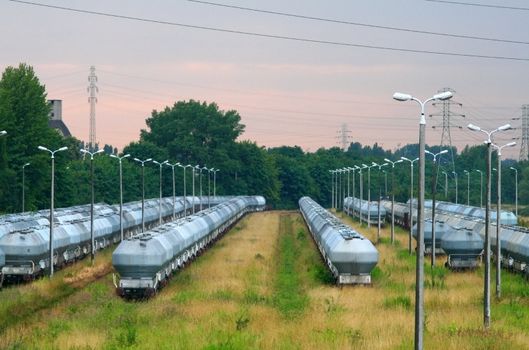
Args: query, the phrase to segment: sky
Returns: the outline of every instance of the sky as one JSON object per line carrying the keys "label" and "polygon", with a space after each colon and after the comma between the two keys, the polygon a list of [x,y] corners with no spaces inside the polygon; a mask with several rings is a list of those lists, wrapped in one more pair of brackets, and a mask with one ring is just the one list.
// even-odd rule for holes
{"label": "sky", "polygon": [[[185,0],[103,0],[33,0],[37,3],[166,22],[278,36],[309,39],[313,42],[247,35],[89,14],[0,0],[0,71],[23,62],[32,65],[51,99],[63,99],[63,119],[75,137],[87,141],[89,132],[88,75],[90,66],[95,65],[99,90],[96,111],[96,139],[101,144],[110,144],[121,149],[130,142],[138,140],[140,131],[153,110],[160,110],[178,101],[191,99],[217,103],[222,110],[237,109],[247,129],[240,139],[254,141],[263,146],[298,145],[308,152],[339,145],[339,133],[342,123],[347,125],[349,141],[370,145],[377,143],[387,150],[418,142],[419,106],[414,102],[395,102],[391,96],[397,91],[411,94],[420,99],[427,99],[444,87],[455,90],[452,111],[465,117],[452,117],[451,141],[459,148],[484,142],[484,134],[469,131],[465,126],[470,122],[488,130],[507,123],[520,127],[521,105],[529,103],[529,11],[483,6],[470,6],[423,0],[324,1],[320,0],[261,1],[211,0],[213,3],[334,20],[325,21],[244,10]],[[335,21],[525,42],[511,43],[423,34],[339,23]],[[427,145],[440,145],[442,117],[432,116],[427,119]],[[524,60],[493,59],[366,48],[349,44],[473,55],[520,58]],[[529,8],[528,1],[467,0],[473,3]],[[494,142],[502,145],[521,135],[520,128],[498,135]],[[519,150],[519,146],[503,151],[504,157],[518,159]],[[427,105],[426,115],[440,114],[439,106]],[[347,45],[326,44],[314,41],[339,42]]]}

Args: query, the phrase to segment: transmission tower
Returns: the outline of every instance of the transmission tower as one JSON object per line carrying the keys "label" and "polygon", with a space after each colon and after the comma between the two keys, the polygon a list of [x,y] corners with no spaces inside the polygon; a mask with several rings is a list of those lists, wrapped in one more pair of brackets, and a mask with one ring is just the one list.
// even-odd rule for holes
{"label": "transmission tower", "polygon": [[521,161],[528,160],[529,156],[529,104],[525,104],[527,105],[522,105],[522,113],[521,117],[522,123],[522,128],[521,143],[519,159]]}
{"label": "transmission tower", "polygon": [[91,151],[95,150],[96,144],[96,121],[95,123],[96,113],[95,108],[97,101],[96,93],[99,91],[97,85],[96,86],[97,81],[97,77],[95,73],[95,67],[91,65],[90,69],[90,73],[88,77],[89,85],[87,89],[89,94],[88,101],[90,104],[90,123],[89,138],[88,149]]}
{"label": "transmission tower", "polygon": [[338,136],[336,138],[338,139],[338,143],[341,147],[343,151],[346,151],[348,147],[349,143],[351,139],[351,136],[349,135],[351,132],[348,128],[346,123],[342,123],[340,129],[338,132]]}
{"label": "transmission tower", "polygon": [[[462,107],[462,104],[451,100],[445,100],[445,101],[434,103],[434,105],[440,107],[439,113],[430,115],[430,117],[435,117],[439,116],[442,117],[442,123],[431,127],[435,129],[438,128],[442,128],[441,142],[440,143],[441,148],[445,148],[448,147],[449,151],[449,160],[444,164],[448,163],[448,169],[450,172],[455,171],[455,165],[452,144],[450,129],[455,127],[461,129],[463,126],[454,124],[451,119],[453,117],[465,117],[465,114],[455,113],[452,111],[451,107],[454,106]],[[448,88],[444,88],[440,90],[439,89],[438,93],[449,91],[455,93],[454,89]]]}

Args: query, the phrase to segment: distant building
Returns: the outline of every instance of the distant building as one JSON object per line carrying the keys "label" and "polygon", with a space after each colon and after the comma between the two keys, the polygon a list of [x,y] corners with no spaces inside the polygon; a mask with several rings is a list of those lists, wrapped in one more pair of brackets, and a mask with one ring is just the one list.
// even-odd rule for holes
{"label": "distant building", "polygon": [[50,127],[56,129],[63,136],[68,137],[72,136],[69,130],[65,124],[62,119],[62,100],[48,100],[50,107],[50,112],[49,116],[50,118],[48,124]]}

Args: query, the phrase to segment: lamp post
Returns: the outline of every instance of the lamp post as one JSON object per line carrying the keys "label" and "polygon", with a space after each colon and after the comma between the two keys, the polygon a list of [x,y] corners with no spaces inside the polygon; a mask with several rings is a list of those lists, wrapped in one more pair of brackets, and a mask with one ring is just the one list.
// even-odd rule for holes
{"label": "lamp post", "polygon": [[155,160],[152,161],[152,162],[157,165],[159,166],[159,225],[163,224],[162,223],[162,171],[163,165],[167,164],[168,162],[168,160],[162,161],[164,162],[159,162]]}
{"label": "lamp post", "polygon": [[483,172],[480,170],[476,170],[480,175],[480,208],[483,208]]}
{"label": "lamp post", "polygon": [[213,197],[216,197],[216,173],[221,170],[219,169],[215,169],[213,170],[214,174],[214,178],[213,183],[214,184],[213,191]]}
{"label": "lamp post", "polygon": [[213,168],[209,169],[205,169],[208,170],[208,208],[212,207],[211,206],[210,197],[210,190],[211,176],[210,176],[212,171],[215,169]]}
{"label": "lamp post", "polygon": [[[353,177],[353,199],[354,197],[353,204],[353,218],[356,217],[355,210],[354,212],[355,203],[358,202],[358,199],[355,194],[356,180],[354,175]],[[357,171],[359,176],[359,196],[361,196],[361,194],[360,190],[362,178],[361,173],[361,167],[360,167],[356,165],[354,167],[355,171]]]}
{"label": "lamp post", "polygon": [[336,169],[337,174],[338,178],[337,176],[336,198],[337,202],[336,211],[338,211],[341,206],[341,200],[342,184],[342,175],[341,177],[342,170],[340,169]]}
{"label": "lamp post", "polygon": [[350,170],[352,170],[348,167],[344,168],[345,171],[347,171],[347,197],[350,197]]}
{"label": "lamp post", "polygon": [[469,197],[469,192],[470,176],[470,172],[466,170],[464,170],[464,172],[467,176],[467,206],[470,206]]}
{"label": "lamp post", "polygon": [[391,164],[392,168],[391,179],[391,193],[392,197],[391,210],[391,242],[393,245],[394,241],[394,203],[395,191],[394,176],[394,172],[395,164],[402,163],[403,161],[404,160],[400,159],[396,161],[392,161],[386,158],[384,160],[390,164]]}
{"label": "lamp post", "polygon": [[361,225],[362,223],[362,216],[361,211],[362,207],[363,195],[363,178],[362,169],[363,169],[367,168],[367,165],[363,164],[362,163],[362,167],[359,167],[360,179],[360,198],[359,202],[358,211],[360,222]]}
{"label": "lamp post", "polygon": [[382,172],[382,167],[389,165],[387,164],[389,163],[378,164],[374,162],[373,161],[373,166],[377,166],[379,171],[379,179],[378,184],[379,189],[377,205],[378,224],[377,227],[377,242],[381,241],[380,240],[381,224],[381,213],[380,209],[381,205],[381,193],[380,174],[381,170]]}
{"label": "lamp post", "polygon": [[22,166],[22,212],[25,212],[25,167],[29,166],[31,164],[28,162]]}
{"label": "lamp post", "polygon": [[[39,151],[40,150],[49,152],[51,155],[51,193],[50,216],[50,235],[49,239],[50,261],[49,260],[50,268],[50,279],[53,275],[54,270],[53,261],[53,237],[54,215],[54,177],[55,167],[54,163],[55,159],[55,153],[67,150],[68,148],[65,146],[53,151],[47,148],[42,146],[38,146]],[[5,131],[0,133],[0,135],[6,135]]]}
{"label": "lamp post", "polygon": [[[175,168],[176,166],[180,166],[180,163],[178,162],[174,164],[170,164],[167,160],[164,164],[170,167],[171,167],[172,173],[172,182],[173,202],[173,214],[172,216],[174,221],[176,218],[176,199],[175,180]],[[184,199],[184,213],[185,211],[185,197]]]}
{"label": "lamp post", "polygon": [[416,158],[412,160],[405,157],[401,157],[401,159],[410,163],[410,193],[409,214],[409,238],[408,242],[409,254],[412,254],[412,238],[413,216],[413,192],[414,192],[413,188],[414,166],[414,162],[418,161],[419,159],[420,158]]}
{"label": "lamp post", "polygon": [[119,163],[119,176],[120,196],[120,241],[123,241],[124,236],[123,231],[123,194],[122,175],[122,160],[126,158],[130,157],[130,154],[125,154],[124,156],[120,157],[113,154],[111,154],[110,157],[118,159]]}
{"label": "lamp post", "polygon": [[443,175],[444,173],[445,179],[445,200],[448,200],[448,175],[446,171],[442,171]]}
{"label": "lamp post", "polygon": [[490,325],[490,280],[490,255],[491,251],[490,242],[490,218],[491,196],[491,155],[492,135],[497,132],[507,130],[511,128],[510,124],[506,124],[489,132],[480,128],[472,124],[468,124],[468,128],[473,131],[477,131],[485,133],[487,136],[485,143],[487,146],[487,177],[486,196],[485,219],[485,267],[484,290],[484,327],[489,329]]}
{"label": "lamp post", "polygon": [[[352,199],[354,204],[355,192],[355,175],[356,167],[355,166],[348,168],[353,171],[353,177],[352,192]],[[354,209],[353,211],[353,218],[354,216]]]}
{"label": "lamp post", "polygon": [[334,170],[329,170],[329,171],[331,174],[331,209],[333,209],[334,205]]}
{"label": "lamp post", "polygon": [[516,168],[512,167],[510,167],[510,169],[515,171],[515,212],[517,219],[518,217],[518,171]]}
{"label": "lamp post", "polygon": [[386,170],[382,170],[382,171],[384,174],[384,181],[385,185],[384,187],[385,191],[384,194],[385,192],[385,197],[387,197],[387,172]]}
{"label": "lamp post", "polygon": [[152,161],[152,158],[149,158],[145,160],[141,160],[137,158],[134,158],[134,161],[141,163],[142,175],[142,234],[145,230],[144,210],[145,195],[145,191],[144,172],[144,167],[145,163]]}
{"label": "lamp post", "polygon": [[425,113],[425,105],[429,102],[435,100],[449,100],[452,96],[452,92],[446,91],[435,95],[423,102],[408,94],[394,93],[393,98],[398,101],[415,101],[421,106],[421,112],[419,128],[419,179],[417,227],[417,240],[418,244],[416,264],[416,291],[415,314],[415,349],[423,349],[424,317],[424,197],[425,175],[425,128],[426,124]]}
{"label": "lamp post", "polygon": [[435,154],[427,150],[424,152],[433,156],[434,168],[432,182],[432,231],[431,235],[432,243],[431,266],[434,267],[436,263],[436,245],[435,238],[436,240],[435,231],[435,223],[436,195],[437,173],[437,157],[443,154],[449,153],[446,149]]}
{"label": "lamp post", "polygon": [[91,179],[91,201],[90,218],[91,226],[90,224],[91,246],[91,263],[93,264],[95,257],[95,243],[93,227],[94,225],[94,169],[93,165],[94,155],[96,155],[103,152],[103,148],[94,152],[91,152],[85,149],[80,149],[81,153],[90,155],[90,165],[91,171],[90,169]]}
{"label": "lamp post", "polygon": [[368,166],[364,164],[363,165],[364,167],[368,169],[368,198],[367,203],[368,201],[367,208],[367,212],[368,216],[367,221],[368,228],[370,228],[371,224],[370,215],[370,205],[371,201],[370,188],[371,190],[370,182],[370,178],[371,168],[375,166],[378,166],[375,162],[374,165]]}
{"label": "lamp post", "polygon": [[184,205],[184,217],[187,217],[187,195],[186,190],[187,192],[186,179],[186,170],[189,166],[189,168],[193,168],[193,166],[189,164],[185,166],[179,163],[177,165],[183,169],[183,191],[184,201],[183,199]]}
{"label": "lamp post", "polygon": [[498,171],[497,182],[497,211],[496,234],[496,297],[501,299],[501,240],[500,242],[501,224],[500,218],[501,210],[501,152],[503,148],[508,147],[512,147],[516,145],[516,142],[511,142],[501,146],[492,143],[492,146],[497,150],[498,156],[498,162],[497,167]]}
{"label": "lamp post", "polygon": [[458,175],[456,171],[452,171],[453,175],[454,173],[455,183],[455,204],[458,204]]}

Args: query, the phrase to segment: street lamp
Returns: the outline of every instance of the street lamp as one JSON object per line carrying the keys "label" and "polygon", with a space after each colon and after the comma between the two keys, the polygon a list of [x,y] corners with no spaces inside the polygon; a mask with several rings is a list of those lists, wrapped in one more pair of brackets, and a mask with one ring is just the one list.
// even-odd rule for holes
{"label": "street lamp", "polygon": [[163,165],[167,164],[168,162],[168,160],[162,161],[164,162],[159,162],[155,160],[151,161],[155,164],[157,164],[159,167],[159,225],[163,224],[162,223],[162,171]]}
{"label": "street lamp", "polygon": [[368,213],[367,222],[368,227],[369,229],[371,224],[370,219],[370,204],[371,200],[370,191],[371,188],[370,183],[370,178],[371,168],[375,166],[379,166],[375,163],[374,164],[376,165],[367,166],[366,164],[362,164],[363,166],[364,167],[368,169],[368,196],[367,203],[368,201],[367,208],[367,215]]}
{"label": "street lamp", "polygon": [[394,176],[394,172],[395,164],[402,163],[403,161],[404,160],[400,159],[396,161],[392,161],[386,158],[384,160],[390,164],[391,164],[392,168],[391,179],[391,192],[392,196],[391,213],[391,242],[393,245],[394,241],[394,203],[395,191]]}
{"label": "street lamp", "polygon": [[[54,173],[55,168],[54,163],[55,157],[55,153],[67,150],[68,148],[65,146],[53,151],[47,148],[42,146],[38,146],[39,151],[40,150],[49,152],[51,155],[51,194],[50,217],[50,238],[49,242],[50,256],[50,262],[49,260],[50,268],[50,277],[52,277],[54,272],[53,259],[53,237],[54,215]],[[7,133],[5,132],[0,132],[0,135],[4,135]]]}
{"label": "street lamp", "polygon": [[445,200],[448,200],[448,175],[446,171],[442,171],[442,172],[445,176]]}
{"label": "street lamp", "polygon": [[501,253],[500,246],[501,242],[500,240],[501,224],[500,220],[501,208],[501,152],[503,148],[508,147],[514,147],[516,144],[516,142],[511,142],[501,146],[492,143],[492,145],[497,151],[498,155],[498,159],[497,194],[497,211],[496,234],[496,296],[498,299],[501,298]]}
{"label": "street lamp", "polygon": [[482,192],[483,186],[483,172],[481,170],[477,170],[476,168],[476,170],[480,175],[480,208],[483,208],[483,190]]}
{"label": "street lamp", "polygon": [[213,168],[209,169],[205,169],[208,170],[208,208],[212,207],[211,206],[210,199],[210,184],[211,176],[210,176],[212,171],[215,169]]}
{"label": "street lamp", "polygon": [[28,162],[22,166],[22,212],[25,212],[25,167],[30,165],[30,163]]}
{"label": "street lamp", "polygon": [[448,153],[448,150],[444,150],[437,153],[433,153],[427,150],[424,152],[433,156],[434,168],[432,180],[432,231],[431,235],[432,243],[431,266],[434,267],[436,262],[436,258],[435,225],[436,193],[437,175],[437,157],[443,154]]}
{"label": "street lamp", "polygon": [[398,101],[415,101],[421,106],[421,112],[419,128],[419,182],[417,220],[417,240],[418,244],[416,264],[416,291],[415,314],[415,349],[423,349],[424,317],[424,197],[425,175],[425,128],[426,124],[425,113],[425,105],[429,102],[435,100],[448,100],[453,96],[451,91],[447,91],[437,94],[427,99],[423,102],[409,94],[395,93],[392,97]]}
{"label": "street lamp", "polygon": [[385,195],[384,197],[387,197],[387,172],[386,170],[382,170],[382,171],[384,174],[384,179],[385,187],[384,185],[385,193],[384,191]]}
{"label": "street lamp", "polygon": [[409,254],[412,254],[412,237],[413,217],[413,186],[414,166],[414,162],[418,161],[419,159],[420,158],[416,158],[412,160],[405,157],[401,157],[401,159],[410,163],[410,189],[409,218],[409,243],[408,241]]}
{"label": "street lamp", "polygon": [[91,263],[93,264],[95,257],[95,243],[93,227],[94,223],[94,170],[93,163],[94,155],[104,152],[103,148],[94,152],[91,152],[85,149],[80,149],[81,153],[90,155],[90,160],[91,192],[91,201],[90,218],[91,226],[90,224],[91,246]]}
{"label": "street lamp", "polygon": [[484,290],[484,324],[485,328],[490,328],[490,314],[491,310],[490,299],[490,255],[491,251],[490,242],[490,218],[491,196],[491,165],[492,151],[491,147],[492,143],[492,135],[497,132],[508,130],[512,127],[510,124],[503,125],[489,132],[480,128],[472,124],[468,124],[468,128],[473,131],[477,131],[485,133],[487,136],[485,143],[487,146],[487,182],[486,197],[485,220],[485,267]]}
{"label": "street lamp", "polygon": [[469,197],[469,192],[470,176],[470,172],[466,170],[464,170],[464,172],[467,176],[467,206],[470,206]]}
{"label": "street lamp", "polygon": [[184,200],[184,217],[187,217],[187,197],[186,190],[187,192],[186,179],[186,168],[193,168],[193,166],[189,164],[185,166],[179,163],[177,163],[179,167],[181,167],[183,170],[183,178],[184,188],[183,192]]}
{"label": "street lamp", "polygon": [[123,231],[123,196],[122,175],[122,160],[126,158],[130,157],[130,154],[125,154],[124,156],[120,157],[113,154],[111,154],[110,157],[118,159],[119,163],[119,173],[120,193],[120,233],[121,233],[120,237],[120,241],[123,241],[124,236]]}
{"label": "street lamp", "polygon": [[512,167],[510,167],[510,169],[515,171],[515,212],[517,219],[518,217],[518,171],[516,168]]}
{"label": "street lamp", "polygon": [[[174,221],[176,218],[176,200],[175,181],[175,168],[176,166],[180,166],[180,163],[178,162],[174,164],[170,164],[167,160],[165,164],[170,167],[171,167],[172,171],[172,181],[173,201],[173,214],[172,216]],[[185,197],[184,199],[184,213],[185,211]]]}
{"label": "street lamp", "polygon": [[378,217],[377,232],[377,242],[381,241],[380,240],[381,222],[381,210],[380,212],[381,204],[381,195],[380,174],[381,170],[382,172],[382,167],[389,165],[387,164],[389,163],[378,164],[374,162],[373,161],[372,165],[378,167],[379,173],[379,179],[378,184],[379,189],[377,205],[377,213]]}
{"label": "street lamp", "polygon": [[216,173],[221,170],[219,169],[215,169],[213,170],[214,174],[214,181],[213,179],[214,186],[213,193],[213,197],[216,197]]}
{"label": "street lamp", "polygon": [[7,134],[8,133],[4,130],[3,130],[1,131],[0,132],[0,136],[3,136]]}
{"label": "street lamp", "polygon": [[458,204],[458,175],[456,171],[452,171],[453,175],[454,173],[455,183],[455,204]]}
{"label": "street lamp", "polygon": [[152,161],[152,158],[149,158],[145,160],[141,160],[137,158],[134,158],[134,161],[141,163],[142,175],[142,234],[145,230],[144,210],[145,195],[145,191],[144,172],[144,166],[146,162]]}
{"label": "street lamp", "polygon": [[333,170],[329,170],[329,171],[331,174],[331,209],[335,208],[334,207],[334,177],[335,171]]}
{"label": "street lamp", "polygon": [[362,223],[362,213],[361,213],[363,197],[363,176],[362,169],[366,169],[368,165],[362,164],[362,167],[359,167],[360,179],[360,198],[359,202],[358,211],[360,222],[361,225]]}

